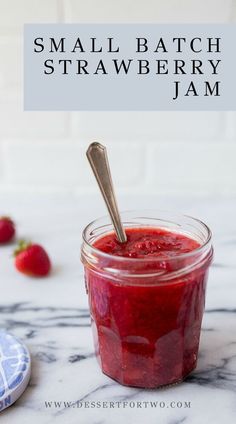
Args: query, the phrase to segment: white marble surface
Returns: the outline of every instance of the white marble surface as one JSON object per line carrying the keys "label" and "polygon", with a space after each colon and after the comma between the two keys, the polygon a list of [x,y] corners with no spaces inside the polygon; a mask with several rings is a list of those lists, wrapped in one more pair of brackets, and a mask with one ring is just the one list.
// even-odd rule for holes
{"label": "white marble surface", "polygon": [[[99,196],[74,197],[69,195],[57,195],[15,194],[0,194],[1,213],[10,215],[16,221],[18,228],[18,237],[26,237],[43,244],[49,252],[55,268],[49,278],[36,280],[22,276],[14,269],[12,255],[13,245],[0,247],[0,315],[1,327],[8,329],[26,343],[32,355],[32,375],[29,386],[21,398],[11,407],[1,413],[1,423],[43,424],[52,423],[84,424],[143,423],[145,419],[150,424],[178,424],[236,423],[236,283],[235,279],[236,263],[236,199],[194,198],[163,198],[139,196],[120,196],[121,209],[161,208],[187,213],[205,220],[212,229],[214,234],[215,260],[210,273],[199,355],[198,367],[184,383],[173,387],[159,390],[146,390],[123,387],[101,373],[94,356],[87,302],[83,281],[83,271],[80,261],[81,228],[91,220],[104,214],[104,206]],[[101,408],[85,407],[85,401],[95,401],[106,402]],[[65,407],[64,402],[74,403],[74,407]],[[52,402],[51,408],[45,406],[45,401]],[[61,402],[61,406],[56,408],[54,402]],[[116,402],[114,409],[108,402]],[[151,406],[151,402],[157,402],[157,407]],[[171,408],[170,402],[175,402],[175,408]],[[182,402],[182,407],[177,407],[177,402]],[[190,403],[190,407],[184,407],[185,402]]]}

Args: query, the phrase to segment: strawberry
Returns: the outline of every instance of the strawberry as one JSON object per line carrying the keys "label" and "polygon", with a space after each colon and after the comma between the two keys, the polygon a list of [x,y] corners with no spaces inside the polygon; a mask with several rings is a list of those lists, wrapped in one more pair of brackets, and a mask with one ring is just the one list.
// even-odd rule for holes
{"label": "strawberry", "polygon": [[24,241],[20,241],[18,247],[14,252],[15,260],[15,265],[18,271],[24,274],[31,276],[45,276],[49,274],[51,267],[51,263],[48,255],[44,248],[38,244],[34,244],[28,243]]}
{"label": "strawberry", "polygon": [[12,240],[15,234],[15,226],[13,221],[8,217],[0,217],[0,244],[10,242],[8,241]]}

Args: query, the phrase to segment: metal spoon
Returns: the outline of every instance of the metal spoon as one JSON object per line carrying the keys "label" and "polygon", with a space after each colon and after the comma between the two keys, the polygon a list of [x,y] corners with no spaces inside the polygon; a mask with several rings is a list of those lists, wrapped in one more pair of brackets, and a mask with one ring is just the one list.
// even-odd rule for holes
{"label": "metal spoon", "polygon": [[118,208],[114,191],[110,169],[107,154],[106,147],[101,144],[97,142],[93,142],[88,148],[86,154],[94,174],[99,186],[100,190],[105,202],[115,230],[119,242],[124,243],[128,240],[127,239],[121,220]]}

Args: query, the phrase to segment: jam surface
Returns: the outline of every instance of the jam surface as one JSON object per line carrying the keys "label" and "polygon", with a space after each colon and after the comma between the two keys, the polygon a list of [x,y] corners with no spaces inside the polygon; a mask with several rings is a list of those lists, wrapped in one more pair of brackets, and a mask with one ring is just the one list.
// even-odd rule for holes
{"label": "jam surface", "polygon": [[93,245],[96,248],[106,253],[117,256],[135,258],[156,257],[160,257],[164,255],[171,257],[192,251],[200,246],[198,242],[184,235],[158,228],[146,227],[140,228],[130,228],[126,229],[127,243],[121,243],[118,241],[114,232],[108,234],[97,240]]}
{"label": "jam surface", "polygon": [[[200,264],[196,269],[192,268],[171,280],[167,281],[171,271],[178,270],[189,265],[190,258],[178,259],[178,255],[197,249],[199,245],[196,241],[184,235],[158,228],[144,227],[126,229],[127,243],[122,244],[117,241],[114,233],[107,234],[96,241],[94,247],[113,256],[108,258],[108,267],[99,261],[95,269],[89,266],[85,266],[85,275],[88,291],[96,355],[103,372],[112,378],[125,385],[148,388],[154,388],[181,381],[196,367],[202,317],[204,308],[205,292],[209,262]],[[129,261],[132,273],[132,278],[122,275],[117,266],[117,256],[127,258],[144,258],[142,265],[143,276],[138,275],[139,271],[139,261]],[[145,258],[153,258],[151,266],[158,261],[158,271],[161,263],[167,283],[159,282],[158,275],[150,275],[146,272],[150,264]],[[116,270],[116,276],[106,270],[112,268]],[[168,259],[175,263],[168,269]]]}

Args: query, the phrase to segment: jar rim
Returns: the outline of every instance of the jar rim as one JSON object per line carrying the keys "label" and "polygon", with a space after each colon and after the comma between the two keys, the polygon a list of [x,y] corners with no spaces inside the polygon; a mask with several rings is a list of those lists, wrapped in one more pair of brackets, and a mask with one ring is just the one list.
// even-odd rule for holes
{"label": "jar rim", "polygon": [[[206,231],[207,235],[206,240],[198,247],[189,252],[182,253],[176,256],[168,258],[168,262],[174,261],[183,259],[188,258],[204,251],[210,244],[212,236],[212,233],[209,227],[202,221],[189,215],[183,214],[173,211],[157,209],[138,210],[130,210],[122,211],[120,215],[136,213],[134,214],[141,214],[140,216],[136,216],[136,218],[155,219],[164,221],[164,219],[158,218],[158,213],[171,214],[183,219],[187,219],[200,224],[202,228]],[[96,248],[93,244],[88,241],[87,237],[88,233],[91,235],[91,229],[93,225],[98,224],[103,220],[109,218],[109,215],[105,215],[90,222],[84,229],[82,235],[83,241],[92,251],[94,253],[105,259],[111,259],[118,262],[127,263],[154,262],[163,261],[164,257],[160,255],[159,257],[153,256],[138,258],[119,256],[110,254],[102,251]],[[146,213],[149,214],[157,214],[157,217],[146,217],[142,215]],[[108,234],[114,230],[112,230],[105,233]],[[140,228],[146,226],[144,225],[140,225]],[[97,226],[96,229],[101,228],[101,226]],[[177,233],[181,235],[181,232]]]}

